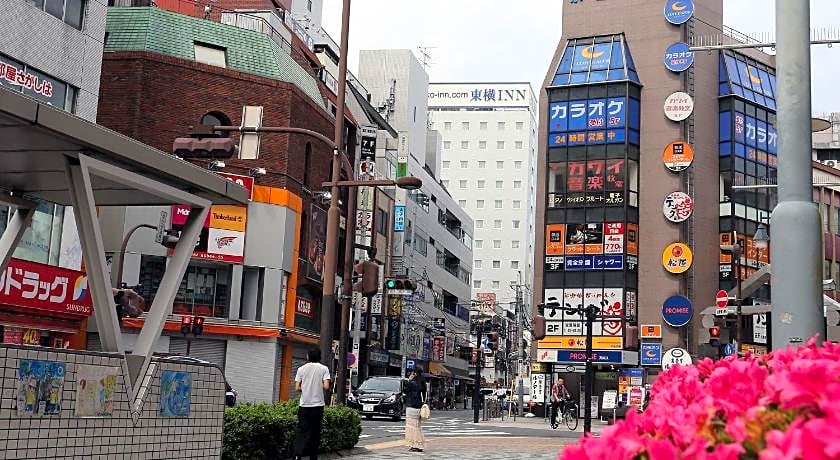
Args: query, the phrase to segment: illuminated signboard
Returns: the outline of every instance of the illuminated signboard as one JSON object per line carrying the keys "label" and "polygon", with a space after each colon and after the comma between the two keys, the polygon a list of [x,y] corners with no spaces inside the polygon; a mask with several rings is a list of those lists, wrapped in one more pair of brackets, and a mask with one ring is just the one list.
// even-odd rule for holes
{"label": "illuminated signboard", "polygon": [[638,146],[639,142],[638,124],[640,104],[637,100],[625,97],[614,97],[599,99],[579,100],[564,102],[553,102],[549,104],[549,148],[557,147],[608,144],[622,144],[627,141]]}
{"label": "illuminated signboard", "polygon": [[631,226],[635,229],[631,239],[635,240],[637,225],[619,222],[580,224],[576,223],[560,224],[550,224],[546,226],[547,241],[545,259],[545,270],[550,272],[563,271],[593,271],[635,269],[637,263],[636,258],[625,257],[625,248],[631,249],[629,245],[625,245],[625,236],[629,240],[631,236],[624,233]]}
{"label": "illuminated signboard", "polygon": [[627,161],[623,159],[576,161],[552,163],[549,166],[548,208],[564,207],[588,207],[621,206],[625,204],[625,188],[627,180]]}
{"label": "illuminated signboard", "polygon": [[777,167],[777,157],[778,135],[775,127],[765,121],[757,119],[736,111],[726,111],[719,114],[720,119],[719,123],[720,141],[719,156],[724,157],[734,155],[742,158],[746,158],[771,167]]}

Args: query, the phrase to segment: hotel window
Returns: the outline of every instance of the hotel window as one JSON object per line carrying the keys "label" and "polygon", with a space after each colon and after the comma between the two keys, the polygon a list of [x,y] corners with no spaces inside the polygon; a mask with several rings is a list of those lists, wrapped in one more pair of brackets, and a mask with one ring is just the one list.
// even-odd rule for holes
{"label": "hotel window", "polygon": [[501,264],[500,260],[493,260],[492,263],[492,268],[495,269],[500,269],[501,265]]}
{"label": "hotel window", "polygon": [[501,200],[494,200],[494,205],[495,209],[502,209],[503,205],[503,201]]}
{"label": "hotel window", "polygon": [[513,182],[513,188],[516,189],[521,189],[522,187],[522,181],[518,181],[518,180]]}
{"label": "hotel window", "polygon": [[458,202],[459,206],[463,209],[465,209],[467,205],[467,201],[465,200],[458,200]]}
{"label": "hotel window", "polygon": [[461,169],[465,169],[468,168],[468,161],[460,161],[460,167]]}
{"label": "hotel window", "polygon": [[483,240],[477,239],[475,240],[474,241],[474,247],[477,249],[482,249],[483,247]]}
{"label": "hotel window", "polygon": [[67,24],[81,31],[82,27],[85,5],[83,0],[36,0],[29,2],[37,8],[61,20]]}
{"label": "hotel window", "polygon": [[513,200],[513,208],[516,209],[520,209],[521,207],[521,201],[519,200]]}
{"label": "hotel window", "polygon": [[485,141],[479,141],[479,149],[484,150],[487,148],[487,142]]}
{"label": "hotel window", "polygon": [[512,228],[517,229],[521,228],[520,227],[520,220],[513,220],[512,223]]}
{"label": "hotel window", "polygon": [[462,122],[461,127],[462,125],[462,130],[469,130],[470,128],[470,123],[468,122]]}
{"label": "hotel window", "polygon": [[504,167],[504,161],[496,161],[496,168],[499,169],[503,169]]}
{"label": "hotel window", "polygon": [[476,207],[479,209],[484,209],[485,203],[485,201],[483,200],[476,200]]}
{"label": "hotel window", "polygon": [[461,141],[461,149],[468,149],[469,147],[469,141]]}
{"label": "hotel window", "polygon": [[468,184],[468,181],[466,180],[460,180],[459,183],[459,188],[462,189],[466,189]]}
{"label": "hotel window", "polygon": [[505,126],[506,126],[505,122],[498,122],[497,124],[497,128],[500,132],[501,131],[505,130]]}
{"label": "hotel window", "polygon": [[479,229],[483,229],[484,227],[484,221],[482,220],[476,220],[475,223],[475,228]]}
{"label": "hotel window", "polygon": [[478,289],[480,289],[482,285],[482,284],[481,280],[473,280],[473,288]]}
{"label": "hotel window", "polygon": [[523,149],[523,141],[515,141],[515,149]]}
{"label": "hotel window", "polygon": [[452,128],[452,122],[444,122],[444,130],[451,130]]}
{"label": "hotel window", "polygon": [[500,282],[495,280],[493,281],[492,282],[492,289],[499,289],[500,287]]}
{"label": "hotel window", "polygon": [[485,131],[483,130],[487,130],[488,123],[486,122],[480,122],[480,130]]}
{"label": "hotel window", "polygon": [[521,169],[522,167],[522,161],[515,161],[514,164],[514,168],[517,169]]}
{"label": "hotel window", "polygon": [[515,127],[516,125],[516,130],[523,130],[524,128],[524,123],[522,122],[516,122]]}
{"label": "hotel window", "polygon": [[511,260],[510,267],[512,269],[518,269],[519,267],[519,261],[513,260],[512,262]]}
{"label": "hotel window", "polygon": [[493,240],[493,245],[494,249],[500,249],[501,247],[501,240]]}
{"label": "hotel window", "polygon": [[501,229],[502,227],[502,221],[501,219],[498,219],[494,220],[494,228],[497,229]]}
{"label": "hotel window", "polygon": [[495,185],[496,189],[503,189],[504,185],[504,182],[501,180],[497,180],[496,182],[495,180]]}
{"label": "hotel window", "polygon": [[486,181],[484,180],[477,180],[477,188],[482,189],[484,189],[486,184]]}
{"label": "hotel window", "polygon": [[505,148],[505,142],[503,141],[497,141],[497,149],[502,150]]}
{"label": "hotel window", "polygon": [[482,267],[482,261],[481,259],[478,259],[474,260],[474,268],[479,269],[483,268]]}
{"label": "hotel window", "polygon": [[443,147],[446,151],[447,150],[451,149],[451,141],[444,141],[443,143]]}
{"label": "hotel window", "polygon": [[520,241],[518,240],[513,240],[511,243],[511,247],[514,249],[518,249],[520,246]]}
{"label": "hotel window", "polygon": [[486,161],[482,160],[478,161],[478,168],[481,169],[485,169],[486,167]]}

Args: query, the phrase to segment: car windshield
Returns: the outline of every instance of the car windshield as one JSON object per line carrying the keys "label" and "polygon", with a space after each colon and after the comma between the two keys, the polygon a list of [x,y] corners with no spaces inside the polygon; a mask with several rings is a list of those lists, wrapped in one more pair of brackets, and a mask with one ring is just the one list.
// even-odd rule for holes
{"label": "car windshield", "polygon": [[359,390],[370,391],[389,392],[396,393],[400,391],[400,384],[399,380],[393,379],[368,379],[360,385]]}

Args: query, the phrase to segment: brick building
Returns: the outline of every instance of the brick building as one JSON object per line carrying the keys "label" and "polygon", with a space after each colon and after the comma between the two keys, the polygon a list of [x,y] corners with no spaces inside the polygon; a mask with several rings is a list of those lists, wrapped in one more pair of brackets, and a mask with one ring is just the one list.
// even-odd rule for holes
{"label": "brick building", "polygon": [[[173,307],[173,314],[206,314],[214,329],[192,344],[192,355],[226,365],[228,376],[246,400],[287,399],[296,367],[304,363],[307,349],[316,346],[320,327],[321,259],[325,239],[326,205],[322,195],[316,192],[329,177],[332,148],[320,142],[298,135],[262,135],[258,160],[225,159],[222,173],[254,177],[253,201],[248,207],[243,256],[220,261],[196,257],[183,282],[184,298]],[[314,67],[290,51],[295,47],[278,33],[261,32],[155,8],[110,8],[102,72],[99,120],[103,125],[165,151],[171,151],[173,139],[186,136],[198,124],[240,125],[243,106],[263,106],[262,126],[300,126],[333,137],[334,116]],[[130,285],[140,285],[145,296],[152,296],[156,287],[149,267],[165,262],[166,251],[153,244],[143,244],[137,236],[129,245],[123,281]],[[113,250],[132,223],[157,223],[157,209],[135,213],[106,210],[112,235],[105,243]],[[182,353],[183,339],[177,331],[157,344],[160,351]],[[349,113],[346,125],[347,152],[355,152],[356,126]],[[208,166],[209,160],[191,160],[200,167]],[[198,299],[201,289],[209,293],[206,300]],[[265,175],[254,174],[253,168],[265,168]],[[256,368],[267,375],[249,377]]]}

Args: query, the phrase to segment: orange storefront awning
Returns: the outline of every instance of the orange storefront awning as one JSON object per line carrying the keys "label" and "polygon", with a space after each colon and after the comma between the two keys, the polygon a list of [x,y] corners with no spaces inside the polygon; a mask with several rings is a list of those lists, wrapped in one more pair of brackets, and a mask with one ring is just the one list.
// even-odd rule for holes
{"label": "orange storefront awning", "polygon": [[443,365],[439,363],[435,362],[429,362],[429,368],[428,372],[433,375],[441,377],[445,377],[452,378],[453,376],[452,372]]}

